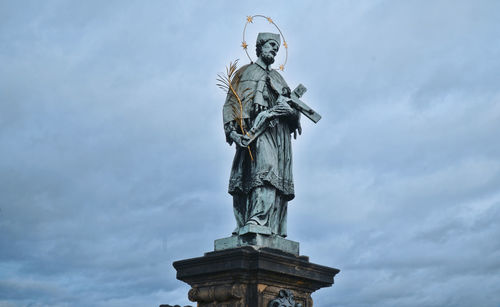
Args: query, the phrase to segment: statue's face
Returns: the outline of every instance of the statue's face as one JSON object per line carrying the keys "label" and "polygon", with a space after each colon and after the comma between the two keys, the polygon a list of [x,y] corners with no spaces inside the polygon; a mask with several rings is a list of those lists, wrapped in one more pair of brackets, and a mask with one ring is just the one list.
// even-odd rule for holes
{"label": "statue's face", "polygon": [[272,40],[268,40],[261,48],[261,55],[260,55],[263,61],[268,65],[274,63],[274,59],[279,49],[279,45],[276,41]]}

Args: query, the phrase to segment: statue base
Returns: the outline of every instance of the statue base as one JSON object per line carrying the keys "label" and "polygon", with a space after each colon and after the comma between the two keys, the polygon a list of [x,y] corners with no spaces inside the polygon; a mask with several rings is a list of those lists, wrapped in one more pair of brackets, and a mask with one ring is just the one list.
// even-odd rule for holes
{"label": "statue base", "polygon": [[172,264],[177,271],[177,278],[189,284],[192,288],[189,292],[188,296],[191,301],[196,302],[198,307],[274,307],[279,306],[302,307],[312,307],[312,301],[311,294],[318,289],[331,286],[334,282],[334,277],[340,270],[310,263],[307,256],[301,256],[268,247],[258,247],[249,245],[235,248],[229,248],[207,253],[202,257],[177,261]]}
{"label": "statue base", "polygon": [[299,256],[299,243],[297,242],[285,239],[279,236],[268,234],[253,232],[254,229],[246,229],[242,228],[240,231],[240,235],[236,235],[226,238],[219,239],[214,241],[214,250],[217,251],[246,246],[252,246],[255,248],[268,248],[275,249],[298,256]]}

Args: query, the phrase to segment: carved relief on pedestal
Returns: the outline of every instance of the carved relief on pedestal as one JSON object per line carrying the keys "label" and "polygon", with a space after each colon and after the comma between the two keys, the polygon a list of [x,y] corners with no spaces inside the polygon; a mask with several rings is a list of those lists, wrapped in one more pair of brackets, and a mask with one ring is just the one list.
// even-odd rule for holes
{"label": "carved relief on pedestal", "polygon": [[295,299],[293,294],[292,291],[285,289],[279,291],[278,298],[275,299],[269,302],[268,307],[302,307],[302,304],[298,303],[295,302]]}

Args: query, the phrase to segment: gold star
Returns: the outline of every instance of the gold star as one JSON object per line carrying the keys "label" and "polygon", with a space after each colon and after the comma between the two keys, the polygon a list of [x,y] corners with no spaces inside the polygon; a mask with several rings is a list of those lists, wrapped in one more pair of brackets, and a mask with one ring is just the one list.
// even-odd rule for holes
{"label": "gold star", "polygon": [[284,66],[282,63],[279,67],[280,70],[283,71],[284,71]]}
{"label": "gold star", "polygon": [[251,16],[247,16],[247,23],[253,23],[253,17]]}
{"label": "gold star", "polygon": [[284,41],[283,44],[285,48],[288,48],[288,45],[286,41]]}
{"label": "gold star", "polygon": [[273,21],[270,17],[266,17],[269,23],[273,23]]}
{"label": "gold star", "polygon": [[243,49],[247,49],[247,45],[248,46],[246,42],[244,40],[241,45],[243,48]]}

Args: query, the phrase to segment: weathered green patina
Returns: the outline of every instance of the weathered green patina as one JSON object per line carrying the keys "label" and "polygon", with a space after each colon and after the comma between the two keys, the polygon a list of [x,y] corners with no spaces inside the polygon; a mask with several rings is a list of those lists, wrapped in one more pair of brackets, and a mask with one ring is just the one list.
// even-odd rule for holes
{"label": "weathered green patina", "polygon": [[[236,151],[231,171],[228,191],[233,197],[233,205],[237,226],[233,233],[237,235],[243,227],[256,224],[263,234],[287,237],[287,204],[295,197],[292,169],[292,154],[291,135],[301,134],[300,111],[317,123],[320,116],[298,99],[305,91],[305,87],[300,86],[292,92],[283,77],[271,67],[280,45],[280,35],[271,33],[259,33],[256,46],[258,60],[237,70],[232,84],[244,104],[240,115],[243,120],[244,131],[250,131],[247,135],[241,133],[240,122],[234,113],[234,106],[237,102],[235,95],[229,90],[223,109],[223,116],[226,139],[229,144],[236,143]],[[249,145],[250,151],[246,150]]]}

